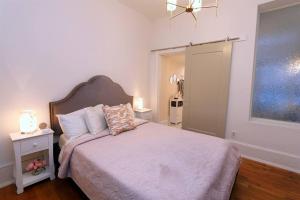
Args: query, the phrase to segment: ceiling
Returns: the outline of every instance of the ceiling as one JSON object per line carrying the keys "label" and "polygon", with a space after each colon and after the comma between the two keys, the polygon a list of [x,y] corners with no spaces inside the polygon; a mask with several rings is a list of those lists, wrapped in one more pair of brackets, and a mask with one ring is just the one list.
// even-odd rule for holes
{"label": "ceiling", "polygon": [[165,2],[165,0],[119,0],[121,3],[136,10],[137,11],[143,14],[147,17],[153,20],[154,19],[155,19],[167,16]]}
{"label": "ceiling", "polygon": [[[134,9],[139,12],[143,14],[150,19],[153,20],[164,17],[168,16],[167,12],[166,11],[166,0],[120,0],[118,1],[125,5]],[[215,2],[215,0],[203,0],[203,4],[206,5],[211,4]],[[186,5],[188,1],[189,0],[177,0],[178,4],[182,5]]]}

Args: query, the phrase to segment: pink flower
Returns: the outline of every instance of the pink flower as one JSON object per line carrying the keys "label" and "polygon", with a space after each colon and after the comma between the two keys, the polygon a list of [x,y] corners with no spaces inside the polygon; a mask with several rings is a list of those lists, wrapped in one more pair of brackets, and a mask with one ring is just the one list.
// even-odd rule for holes
{"label": "pink flower", "polygon": [[25,171],[32,171],[34,168],[34,163],[32,162],[30,162],[25,169],[27,170]]}

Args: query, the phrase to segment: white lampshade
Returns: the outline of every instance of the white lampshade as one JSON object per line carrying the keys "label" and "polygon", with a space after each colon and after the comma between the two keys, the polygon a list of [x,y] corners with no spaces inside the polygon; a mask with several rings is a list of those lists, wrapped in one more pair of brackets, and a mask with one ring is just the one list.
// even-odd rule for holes
{"label": "white lampshade", "polygon": [[167,0],[167,11],[168,11],[172,12],[176,10],[177,6],[176,7],[177,1],[178,0]]}
{"label": "white lampshade", "polygon": [[194,8],[193,12],[197,12],[201,11],[202,4],[202,0],[195,0],[194,5],[193,3],[193,8]]}
{"label": "white lampshade", "polygon": [[20,131],[23,133],[29,133],[34,132],[37,128],[37,119],[34,111],[30,110],[23,110],[20,116]]}
{"label": "white lampshade", "polygon": [[138,96],[135,100],[136,109],[139,110],[143,110],[144,106],[143,98],[139,97]]}

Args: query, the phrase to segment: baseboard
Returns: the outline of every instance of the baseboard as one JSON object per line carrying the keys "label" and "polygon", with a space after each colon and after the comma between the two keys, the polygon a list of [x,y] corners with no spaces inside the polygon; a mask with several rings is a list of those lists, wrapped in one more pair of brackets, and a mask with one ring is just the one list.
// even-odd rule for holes
{"label": "baseboard", "polygon": [[5,181],[0,183],[0,189],[10,185],[13,184],[14,184],[14,180],[12,178],[11,180]]}
{"label": "baseboard", "polygon": [[169,123],[169,121],[167,120],[162,120],[164,121],[159,121],[160,124],[168,125]]}
{"label": "baseboard", "polygon": [[13,174],[13,163],[6,163],[8,164],[1,165],[0,168],[0,188],[2,188],[9,185],[14,183]]}
{"label": "baseboard", "polygon": [[300,174],[300,156],[295,156],[297,155],[290,154],[283,152],[265,148],[254,145],[244,143],[232,140],[230,140],[233,144],[239,148],[243,157],[250,159],[267,164],[290,171]]}

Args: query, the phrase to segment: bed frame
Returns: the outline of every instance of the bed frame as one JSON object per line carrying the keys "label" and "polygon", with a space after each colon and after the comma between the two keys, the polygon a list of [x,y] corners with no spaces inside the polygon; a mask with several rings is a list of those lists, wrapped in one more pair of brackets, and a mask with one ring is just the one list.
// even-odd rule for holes
{"label": "bed frame", "polygon": [[114,82],[107,76],[100,75],[92,78],[86,82],[82,83],[78,85],[64,98],[60,100],[53,102],[49,102],[50,112],[50,119],[51,129],[58,135],[63,134],[56,115],[59,114],[65,114],[70,113],[83,108],[96,105],[101,104],[112,106],[129,103],[133,104],[133,97],[126,94],[122,87],[118,84]]}

